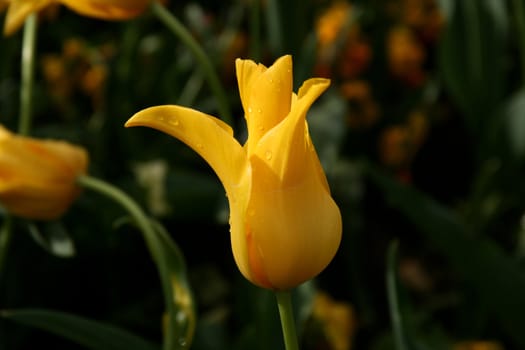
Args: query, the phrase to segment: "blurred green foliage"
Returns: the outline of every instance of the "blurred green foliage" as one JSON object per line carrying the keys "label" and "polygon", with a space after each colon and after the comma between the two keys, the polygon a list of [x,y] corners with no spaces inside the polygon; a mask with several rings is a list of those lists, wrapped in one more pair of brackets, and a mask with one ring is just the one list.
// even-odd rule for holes
{"label": "blurred green foliage", "polygon": [[[343,240],[336,258],[317,279],[298,288],[294,298],[303,349],[396,349],[394,329],[402,332],[407,349],[478,349],[525,349],[524,259],[525,255],[525,16],[523,0],[484,0],[264,1],[171,1],[167,7],[183,22],[208,54],[225,88],[233,113],[236,136],[243,141],[245,129],[234,69],[235,57],[253,58],[268,65],[285,52],[294,54],[295,87],[307,77],[322,76],[332,79],[331,90],[316,103],[308,117],[311,133],[343,217]],[[187,147],[167,136],[148,129],[124,129],[123,124],[134,112],[158,104],[182,104],[219,117],[216,101],[190,51],[149,12],[126,22],[108,22],[81,17],[62,7],[52,7],[39,14],[33,136],[64,139],[85,146],[90,152],[90,173],[126,191],[164,225],[187,259],[188,280],[195,294],[198,316],[193,349],[281,349],[282,341],[274,296],[245,282],[234,263],[229,242],[227,202],[222,189],[209,167]],[[159,277],[141,236],[133,226],[117,224],[125,214],[119,207],[87,190],[59,222],[48,224],[14,221],[15,233],[0,286],[0,310],[33,309],[54,310],[115,325],[152,342],[160,343],[164,307]],[[0,39],[0,122],[15,131],[19,106],[21,32]],[[76,348],[72,341],[0,318],[0,349]],[[389,295],[398,297],[395,309],[388,303],[386,273],[397,282],[389,285]],[[387,248],[396,239],[397,249],[387,262]],[[319,294],[327,293],[332,301],[320,304]],[[399,312],[393,327],[389,311]]]}

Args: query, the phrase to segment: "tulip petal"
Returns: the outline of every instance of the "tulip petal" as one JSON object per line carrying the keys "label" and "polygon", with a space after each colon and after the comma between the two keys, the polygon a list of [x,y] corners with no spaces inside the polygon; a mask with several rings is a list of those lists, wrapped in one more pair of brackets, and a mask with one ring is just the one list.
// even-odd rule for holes
{"label": "tulip petal", "polygon": [[310,79],[304,83],[293,103],[291,112],[284,120],[260,140],[254,154],[249,158],[252,168],[252,189],[247,210],[246,232],[250,235],[249,259],[258,272],[250,280],[263,287],[277,289],[290,288],[318,274],[332,259],[340,242],[342,225],[339,210],[330,195],[325,176],[310,138],[305,117],[308,109],[316,99],[329,85],[329,81],[325,79]]}
{"label": "tulip petal", "polygon": [[232,129],[219,119],[189,108],[172,105],[150,107],[137,113],[126,122],[125,127],[144,126],[153,128],[173,136],[183,142],[199,154],[212,168],[218,176],[230,196],[232,189],[239,184],[246,171],[246,155],[242,147],[233,136]]}
{"label": "tulip petal", "polygon": [[83,149],[61,141],[47,140],[38,140],[26,137],[16,136],[0,126],[0,196],[2,204],[13,214],[26,218],[48,220],[57,218],[63,214],[81,190],[74,182],[78,175],[85,173],[87,169],[88,155]]}
{"label": "tulip petal", "polygon": [[[307,80],[300,89],[298,96],[289,115],[278,125],[267,133],[259,142],[255,151],[250,160],[253,166],[252,158],[259,159],[258,163],[264,163],[268,166],[258,168],[258,173],[253,175],[254,181],[258,181],[256,186],[262,186],[270,190],[294,185],[303,177],[306,163],[312,160],[318,164],[318,158],[308,133],[306,119],[306,114],[313,102],[329,87],[329,80],[317,78]],[[323,171],[320,168],[314,172],[323,177],[327,189]]]}
{"label": "tulip petal", "polygon": [[195,110],[178,106],[157,106],[140,111],[127,121],[126,127],[135,126],[147,126],[166,133],[182,141],[204,158],[218,176],[227,192],[230,208],[231,243],[234,256],[241,273],[251,280],[251,273],[249,264],[245,234],[245,213],[251,186],[250,169],[247,165],[247,158],[244,148],[234,139],[232,130],[228,125],[218,119]]}
{"label": "tulip petal", "polygon": [[9,5],[5,19],[4,28],[4,35],[8,36],[12,34],[18,30],[23,24],[25,20],[31,13],[40,11],[41,10],[52,3],[53,3],[53,0],[34,0],[30,1],[24,0],[12,0]]}
{"label": "tulip petal", "polygon": [[249,105],[250,101],[250,94],[253,83],[258,79],[260,75],[268,69],[262,64],[257,64],[251,60],[236,59],[236,72],[238,83],[241,102],[245,111],[248,110]]}
{"label": "tulip petal", "polygon": [[[286,290],[314,277],[324,269],[332,259],[336,252],[341,240],[342,224],[340,212],[337,206],[331,197],[318,182],[316,176],[310,175],[301,183],[294,187],[289,187],[279,191],[265,191],[252,186],[252,195],[248,205],[246,230],[250,235],[250,261],[257,261],[257,269],[264,272],[264,279],[257,279],[258,275],[253,275],[252,281],[262,287],[282,290]],[[302,170],[306,172],[311,172],[315,170],[311,167]]]}
{"label": "tulip petal", "polygon": [[290,110],[292,95],[292,59],[290,55],[280,57],[270,68],[264,70],[264,66],[257,66],[250,60],[236,60],[237,74],[241,97],[248,129],[248,154],[253,150],[260,138],[286,117]]}
{"label": "tulip petal", "polygon": [[58,1],[72,10],[82,15],[107,20],[123,20],[132,18],[137,16],[144,12],[149,5],[151,1],[143,0],[82,0],[84,1],[76,0],[60,0]]}

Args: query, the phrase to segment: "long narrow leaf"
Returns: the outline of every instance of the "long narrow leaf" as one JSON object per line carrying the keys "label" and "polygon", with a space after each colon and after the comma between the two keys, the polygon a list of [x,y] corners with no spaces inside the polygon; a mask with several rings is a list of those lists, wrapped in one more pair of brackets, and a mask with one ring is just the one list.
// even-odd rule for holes
{"label": "long narrow leaf", "polygon": [[181,348],[190,348],[196,327],[196,313],[194,299],[189,283],[186,271],[186,265],[184,257],[181,251],[165,229],[160,223],[153,221],[153,225],[157,234],[157,238],[163,250],[162,254],[165,258],[169,269],[173,292],[174,303],[177,314],[176,321],[172,326],[176,328],[174,332],[179,335],[178,342]]}
{"label": "long narrow leaf", "polygon": [[474,238],[474,235],[469,234],[469,230],[455,214],[415,189],[401,184],[382,174],[372,167],[367,167],[368,171],[372,180],[382,189],[391,206],[397,209],[409,219],[423,236],[448,259],[451,264],[462,276],[465,282],[478,292],[482,301],[494,316],[501,327],[515,342],[521,348],[525,348],[525,339],[523,335],[523,326],[525,322],[525,278],[520,272],[516,263],[491,241],[480,238]]}
{"label": "long narrow leaf", "polygon": [[399,303],[398,289],[397,272],[397,260],[398,242],[395,241],[390,244],[387,255],[387,265],[386,278],[387,294],[390,311],[390,315],[395,343],[397,350],[408,350],[408,343],[406,339],[406,334],[404,330],[404,325],[401,310]]}
{"label": "long narrow leaf", "polygon": [[112,325],[84,318],[67,313],[48,310],[36,309],[23,309],[19,310],[2,311],[1,316],[18,323],[28,326],[34,327],[52,333],[70,340],[87,348],[99,350],[159,350],[158,346],[135,335],[127,331]]}

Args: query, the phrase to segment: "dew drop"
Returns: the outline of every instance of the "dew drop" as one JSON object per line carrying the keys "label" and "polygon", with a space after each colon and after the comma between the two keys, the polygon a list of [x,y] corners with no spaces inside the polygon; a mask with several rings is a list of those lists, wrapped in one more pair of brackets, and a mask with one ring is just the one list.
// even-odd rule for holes
{"label": "dew drop", "polygon": [[196,146],[198,149],[203,149],[204,146],[200,143],[197,143]]}
{"label": "dew drop", "polygon": [[259,109],[257,109],[257,111],[259,114],[263,112],[262,111],[259,107]]}
{"label": "dew drop", "polygon": [[177,119],[172,119],[174,120],[170,120],[169,123],[170,124],[174,126],[179,126],[180,124],[179,120]]}
{"label": "dew drop", "polygon": [[260,125],[259,127],[258,125],[258,130],[262,132],[264,131],[264,126]]}
{"label": "dew drop", "polygon": [[160,121],[164,121],[165,119],[165,117],[163,116],[159,116],[158,119]]}
{"label": "dew drop", "polygon": [[179,338],[178,341],[179,345],[183,347],[186,347],[187,345],[187,343],[185,339],[183,338]]}
{"label": "dew drop", "polygon": [[248,109],[248,113],[252,113],[252,109],[250,106]]}
{"label": "dew drop", "polygon": [[271,160],[272,158],[272,152],[270,151],[266,151],[265,156],[266,160]]}

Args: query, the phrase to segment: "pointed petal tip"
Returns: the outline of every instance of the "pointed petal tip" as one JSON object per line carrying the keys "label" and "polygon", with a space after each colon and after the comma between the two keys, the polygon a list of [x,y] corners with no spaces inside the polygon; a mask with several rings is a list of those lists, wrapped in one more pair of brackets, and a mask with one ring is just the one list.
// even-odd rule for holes
{"label": "pointed petal tip", "polygon": [[158,116],[158,112],[162,112],[166,106],[152,106],[154,107],[149,107],[141,110],[137,112],[126,121],[124,125],[125,127],[144,126],[151,126],[147,122],[153,119]]}

